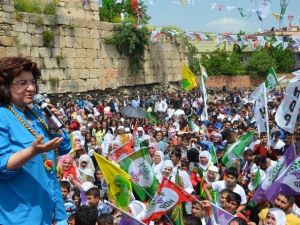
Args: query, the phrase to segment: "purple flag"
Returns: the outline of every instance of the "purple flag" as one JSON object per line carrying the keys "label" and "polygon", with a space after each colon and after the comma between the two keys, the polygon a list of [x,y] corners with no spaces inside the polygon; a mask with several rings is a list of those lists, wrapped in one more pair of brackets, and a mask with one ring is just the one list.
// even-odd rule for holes
{"label": "purple flag", "polygon": [[86,195],[82,188],[80,187],[79,186],[80,192],[81,204],[84,205],[86,205],[87,200]]}
{"label": "purple flag", "polygon": [[124,214],[123,214],[119,223],[119,225],[137,225],[142,224],[137,221],[129,217],[128,215]]}
{"label": "purple flag", "polygon": [[253,198],[255,201],[260,202],[266,200],[265,192],[272,184],[277,178],[279,174],[281,174],[296,157],[296,154],[291,144],[288,149],[285,152],[283,156],[279,159],[277,164],[271,168],[267,170],[265,177],[265,178],[255,192]]}
{"label": "purple flag", "polygon": [[224,210],[211,202],[212,209],[214,214],[214,218],[209,218],[207,225],[210,221],[212,224],[216,224],[212,222],[214,221],[214,219],[217,224],[228,224],[234,217],[234,216]]}
{"label": "purple flag", "polygon": [[298,156],[279,176],[267,190],[266,189],[265,195],[267,199],[273,201],[279,193],[280,194],[291,196],[298,195],[300,192],[300,156]]}

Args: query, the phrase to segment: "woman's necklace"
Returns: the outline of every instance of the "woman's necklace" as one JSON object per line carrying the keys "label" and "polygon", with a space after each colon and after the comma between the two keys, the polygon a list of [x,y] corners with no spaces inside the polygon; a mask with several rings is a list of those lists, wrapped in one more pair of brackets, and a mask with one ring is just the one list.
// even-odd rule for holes
{"label": "woman's necklace", "polygon": [[[31,134],[36,138],[38,138],[39,135],[31,128],[29,126],[17,113],[10,105],[6,105],[6,106],[16,117]],[[51,135],[50,131],[48,127],[44,121],[33,111],[29,108],[27,106],[25,110],[27,110],[32,113],[34,117],[38,120],[49,135]],[[52,171],[52,168],[54,165],[53,161],[46,158],[46,154],[45,151],[42,155],[45,168],[48,171]],[[57,147],[55,150],[55,154],[56,162],[58,162],[59,152]]]}

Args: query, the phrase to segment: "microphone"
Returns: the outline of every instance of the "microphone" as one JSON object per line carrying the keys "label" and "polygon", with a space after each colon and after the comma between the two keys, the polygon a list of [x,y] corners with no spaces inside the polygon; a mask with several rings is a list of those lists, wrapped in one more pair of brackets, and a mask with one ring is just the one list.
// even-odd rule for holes
{"label": "microphone", "polygon": [[64,123],[54,114],[53,113],[48,106],[48,105],[43,95],[39,94],[36,94],[33,98],[34,103],[40,107],[46,115],[57,127],[57,129],[60,129],[64,127]]}

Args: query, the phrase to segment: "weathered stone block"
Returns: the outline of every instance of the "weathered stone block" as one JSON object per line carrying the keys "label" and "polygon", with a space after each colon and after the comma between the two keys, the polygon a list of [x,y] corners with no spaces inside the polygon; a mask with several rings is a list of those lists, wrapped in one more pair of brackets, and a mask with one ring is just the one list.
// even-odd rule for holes
{"label": "weathered stone block", "polygon": [[6,53],[7,51],[6,55],[7,57],[11,57],[16,56],[18,55],[17,48],[15,47],[6,47]]}
{"label": "weathered stone block", "polygon": [[41,47],[43,47],[43,37],[41,35],[37,34],[36,35],[32,35],[31,40],[32,46]]}
{"label": "weathered stone block", "polygon": [[94,62],[93,58],[84,58],[85,64],[85,68],[89,69],[93,69],[97,68]]}
{"label": "weathered stone block", "polygon": [[20,32],[28,32],[28,27],[26,23],[20,22],[21,23],[16,23],[14,27],[15,31]]}
{"label": "weathered stone block", "polygon": [[76,49],[76,57],[81,58],[86,58],[87,56],[87,50],[82,48],[83,49]]}
{"label": "weathered stone block", "polygon": [[67,37],[64,37],[64,46],[68,48],[73,48],[75,45],[75,38],[69,36],[65,36]]}
{"label": "weathered stone block", "polygon": [[30,50],[30,57],[33,58],[38,58],[39,56],[39,48],[37,47],[31,47]]}
{"label": "weathered stone block", "polygon": [[83,42],[84,38],[76,38],[78,37],[74,38],[75,42],[74,43],[74,48],[83,48]]}
{"label": "weathered stone block", "polygon": [[97,54],[98,50],[94,49],[86,49],[86,55],[91,58],[97,58],[98,57]]}
{"label": "weathered stone block", "polygon": [[56,58],[44,58],[44,66],[48,69],[57,69],[58,67]]}
{"label": "weathered stone block", "polygon": [[20,56],[26,57],[30,56],[30,47],[26,46],[22,47],[17,49],[19,57]]}
{"label": "weathered stone block", "polygon": [[2,46],[11,47],[16,45],[16,38],[14,37],[9,37],[3,36],[1,37],[0,38],[0,45]]}
{"label": "weathered stone block", "polygon": [[18,37],[17,38],[18,45],[23,46],[31,46],[32,42],[31,44],[31,34],[27,33],[19,33]]}
{"label": "weathered stone block", "polygon": [[14,12],[15,10],[13,5],[2,5],[2,10],[5,12]]}
{"label": "weathered stone block", "polygon": [[79,69],[85,68],[84,62],[84,58],[75,58],[75,61],[74,68],[79,68],[77,69],[81,68]]}
{"label": "weathered stone block", "polygon": [[51,55],[51,50],[48,48],[44,47],[40,47],[39,50],[39,56],[43,58],[49,58]]}
{"label": "weathered stone block", "polygon": [[73,48],[62,48],[62,57],[70,57],[75,58],[76,56],[75,49]]}
{"label": "weathered stone block", "polygon": [[0,56],[2,57],[6,57],[7,51],[6,53],[6,48],[4,47],[0,47]]}

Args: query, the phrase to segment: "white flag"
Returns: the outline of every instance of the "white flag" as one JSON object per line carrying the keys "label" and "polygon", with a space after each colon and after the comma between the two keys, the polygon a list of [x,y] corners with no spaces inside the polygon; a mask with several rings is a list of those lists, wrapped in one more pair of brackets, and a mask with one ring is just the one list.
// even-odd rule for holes
{"label": "white flag", "polygon": [[266,105],[266,100],[264,92],[265,92],[265,86],[263,82],[263,85],[260,85],[258,91],[257,89],[257,93],[254,113],[254,117],[256,121],[257,128],[259,133],[268,131],[267,126],[268,126],[267,122],[267,118],[266,116],[267,112]]}
{"label": "white flag", "polygon": [[290,80],[289,85],[286,89],[286,92],[284,98],[277,111],[275,116],[275,120],[278,126],[287,131],[291,133],[293,133],[294,132],[296,120],[299,112],[300,104],[300,78],[296,80]]}

